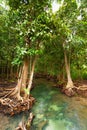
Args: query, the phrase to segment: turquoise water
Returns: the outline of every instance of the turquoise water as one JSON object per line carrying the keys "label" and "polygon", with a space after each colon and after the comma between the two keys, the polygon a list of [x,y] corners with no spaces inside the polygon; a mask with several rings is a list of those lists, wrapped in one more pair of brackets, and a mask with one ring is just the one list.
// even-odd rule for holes
{"label": "turquoise water", "polygon": [[[36,84],[33,90],[32,91],[32,95],[36,98],[36,102],[32,110],[35,116],[31,130],[87,130],[87,106],[86,99],[80,97],[76,97],[70,98],[60,93],[60,91],[56,88],[52,87],[54,83],[48,82],[45,80],[40,80],[40,79],[37,81],[35,81],[35,85]],[[20,121],[21,120],[25,120],[28,118],[29,112],[24,112],[26,113],[22,113],[13,117],[4,116],[3,114],[0,114],[0,130],[15,130],[15,129]]]}
{"label": "turquoise water", "polygon": [[70,98],[60,93],[60,91],[56,88],[52,87],[52,84],[47,82],[43,80],[44,81],[39,81],[39,82],[32,92],[33,96],[35,97],[37,102],[35,104],[33,108],[33,111],[36,116],[33,122],[34,127],[32,128],[35,130],[87,130],[87,104],[85,104],[86,99],[85,99],[78,97]]}

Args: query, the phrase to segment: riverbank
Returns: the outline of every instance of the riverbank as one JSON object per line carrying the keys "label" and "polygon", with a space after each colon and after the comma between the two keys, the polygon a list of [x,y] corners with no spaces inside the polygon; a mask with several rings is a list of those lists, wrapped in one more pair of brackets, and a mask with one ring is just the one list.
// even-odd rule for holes
{"label": "riverbank", "polygon": [[19,100],[15,97],[14,96],[15,92],[16,82],[14,81],[15,82],[11,81],[4,81],[3,83],[3,79],[1,82],[0,80],[0,113],[8,114],[12,116],[16,114],[20,113],[24,111],[30,110],[32,107],[35,101],[34,97],[31,95],[30,94],[29,98],[23,98],[20,100]]}

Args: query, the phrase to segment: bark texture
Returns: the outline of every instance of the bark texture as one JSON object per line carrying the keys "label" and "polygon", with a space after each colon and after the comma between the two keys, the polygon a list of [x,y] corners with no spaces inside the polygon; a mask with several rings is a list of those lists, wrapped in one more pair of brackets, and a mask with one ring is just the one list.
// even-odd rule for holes
{"label": "bark texture", "polygon": [[36,55],[33,61],[31,70],[30,75],[28,86],[28,89],[30,95],[30,89],[31,91],[32,84],[34,73],[35,66],[37,58],[37,57]]}
{"label": "bark texture", "polygon": [[[74,85],[71,77],[70,68],[70,59],[68,59],[67,53],[65,48],[64,50],[64,56],[65,62],[65,66],[67,77],[67,84],[64,90],[63,90],[66,95],[69,96],[73,96],[74,94],[74,90],[73,92]],[[63,46],[64,46],[64,45],[63,44]]]}
{"label": "bark texture", "polygon": [[20,67],[20,69],[18,82],[16,87],[18,90],[18,95],[17,96],[19,100],[21,96],[22,94],[22,96],[25,95],[25,90],[27,85],[28,73],[29,65],[29,61],[27,57],[25,57],[24,62],[22,69],[22,71]]}

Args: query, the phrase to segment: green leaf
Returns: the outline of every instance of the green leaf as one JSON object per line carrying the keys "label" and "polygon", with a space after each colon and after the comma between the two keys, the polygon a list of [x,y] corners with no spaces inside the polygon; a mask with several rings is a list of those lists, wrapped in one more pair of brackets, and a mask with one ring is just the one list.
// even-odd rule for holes
{"label": "green leaf", "polygon": [[28,95],[30,94],[29,89],[28,88],[24,88],[25,93]]}

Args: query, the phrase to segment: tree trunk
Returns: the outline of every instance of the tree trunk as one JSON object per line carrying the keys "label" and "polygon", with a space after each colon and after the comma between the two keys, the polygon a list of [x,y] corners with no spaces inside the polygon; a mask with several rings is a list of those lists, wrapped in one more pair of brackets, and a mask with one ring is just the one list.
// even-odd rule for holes
{"label": "tree trunk", "polygon": [[66,55],[66,50],[64,50],[65,63],[66,72],[67,76],[67,81],[68,79],[67,83],[66,88],[73,88],[74,84],[73,86],[73,83],[70,72],[70,63],[68,62],[67,53]]}
{"label": "tree trunk", "polygon": [[28,88],[27,88],[29,92],[29,94],[30,96],[30,92],[32,85],[33,78],[35,66],[37,57],[36,55],[33,61],[31,70],[30,75],[28,86]]}
{"label": "tree trunk", "polygon": [[20,66],[19,76],[18,81],[16,88],[18,92],[17,93],[17,97],[19,101],[21,98],[21,92],[20,94],[22,80],[23,67],[22,66],[22,70]]}
{"label": "tree trunk", "polygon": [[65,65],[67,77],[67,83],[66,87],[64,91],[67,96],[71,96],[74,95],[74,91],[71,89],[75,87],[74,86],[71,76],[70,71],[70,64],[68,60],[66,50],[64,48],[64,55],[65,61]]}
{"label": "tree trunk", "polygon": [[21,95],[24,96],[25,94],[25,90],[23,89],[26,89],[27,82],[28,76],[28,65],[29,63],[28,58],[26,58],[24,59],[24,63],[21,71],[21,67],[20,69],[18,82],[17,86],[18,90],[18,97],[19,99]]}
{"label": "tree trunk", "polygon": [[21,91],[24,91],[24,88],[26,88],[28,76],[29,63],[29,61],[27,57],[24,62],[23,69],[22,80]]}

